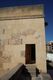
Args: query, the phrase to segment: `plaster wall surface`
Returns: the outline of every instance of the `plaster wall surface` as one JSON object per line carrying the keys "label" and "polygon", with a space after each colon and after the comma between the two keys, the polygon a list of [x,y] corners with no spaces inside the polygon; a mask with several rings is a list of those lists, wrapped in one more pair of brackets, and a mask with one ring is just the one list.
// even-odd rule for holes
{"label": "plaster wall surface", "polygon": [[44,19],[42,18],[37,18],[35,19],[27,19],[13,20],[0,21],[0,37],[1,35],[0,39],[1,45],[4,45],[4,50],[1,52],[3,52],[3,56],[6,58],[3,58],[8,60],[6,62],[4,59],[3,64],[3,68],[6,69],[10,69],[16,65],[16,64],[20,63],[24,63],[25,65],[25,44],[35,44],[36,46],[36,63],[35,63],[39,69],[41,71],[46,72],[46,54],[45,50],[46,52],[45,47],[45,34],[43,33],[45,33],[44,29],[45,31],[44,26]]}

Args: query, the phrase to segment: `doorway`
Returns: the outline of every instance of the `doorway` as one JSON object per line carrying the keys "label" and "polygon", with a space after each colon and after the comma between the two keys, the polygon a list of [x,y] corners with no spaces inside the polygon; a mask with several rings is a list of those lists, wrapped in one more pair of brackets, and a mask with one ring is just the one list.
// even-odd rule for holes
{"label": "doorway", "polygon": [[36,52],[35,48],[36,50],[35,45],[35,44],[26,44],[25,47],[25,63],[28,64],[34,64],[36,60],[35,61]]}

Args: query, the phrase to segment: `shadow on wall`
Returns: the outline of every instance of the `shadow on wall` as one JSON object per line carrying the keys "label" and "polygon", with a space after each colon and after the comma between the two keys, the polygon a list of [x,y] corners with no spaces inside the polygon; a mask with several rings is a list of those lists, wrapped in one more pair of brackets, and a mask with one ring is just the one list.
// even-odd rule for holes
{"label": "shadow on wall", "polygon": [[[26,68],[26,66],[24,65],[17,71],[16,72],[9,80],[31,80],[32,79],[31,75]],[[36,74],[37,78],[40,73],[38,68],[36,68]]]}
{"label": "shadow on wall", "polygon": [[11,77],[9,80],[31,80],[31,75],[30,74],[24,65]]}
{"label": "shadow on wall", "polygon": [[36,68],[36,75],[37,77],[40,73],[38,68]]}

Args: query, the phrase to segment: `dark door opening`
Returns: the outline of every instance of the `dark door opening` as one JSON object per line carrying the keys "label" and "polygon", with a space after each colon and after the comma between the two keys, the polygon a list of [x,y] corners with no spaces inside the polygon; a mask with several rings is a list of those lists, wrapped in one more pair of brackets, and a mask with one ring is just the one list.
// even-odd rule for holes
{"label": "dark door opening", "polygon": [[35,44],[26,44],[25,49],[25,60],[26,64],[31,64],[35,63],[35,50],[36,52],[35,48]]}

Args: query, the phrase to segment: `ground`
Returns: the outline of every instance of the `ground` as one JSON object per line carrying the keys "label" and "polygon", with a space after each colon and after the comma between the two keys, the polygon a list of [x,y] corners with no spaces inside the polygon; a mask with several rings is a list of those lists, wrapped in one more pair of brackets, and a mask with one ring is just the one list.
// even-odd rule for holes
{"label": "ground", "polygon": [[53,80],[53,62],[49,61],[47,61],[47,71],[51,76]]}

